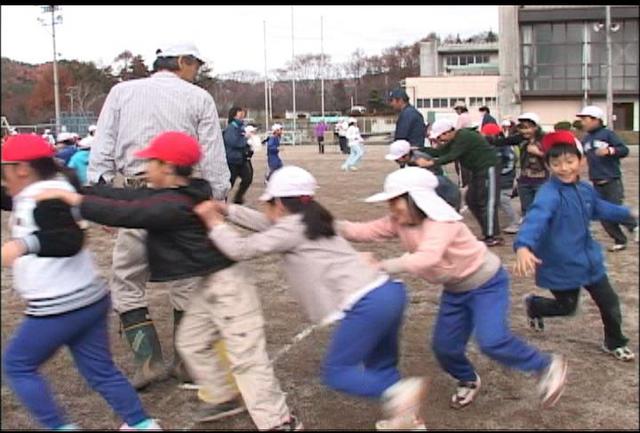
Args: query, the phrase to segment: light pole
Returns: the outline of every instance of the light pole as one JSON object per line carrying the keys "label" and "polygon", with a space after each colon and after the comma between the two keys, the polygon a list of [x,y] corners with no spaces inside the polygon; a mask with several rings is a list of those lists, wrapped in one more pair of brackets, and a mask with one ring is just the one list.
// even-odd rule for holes
{"label": "light pole", "polygon": [[292,41],[291,39],[292,47],[292,79],[293,119],[292,145],[295,146],[296,142],[295,138],[296,132],[296,122],[297,118],[296,107],[296,92],[295,85],[296,75],[295,70],[296,66],[295,62],[294,43],[294,10],[292,5],[291,7],[291,33]]}
{"label": "light pole", "polygon": [[59,10],[59,6],[55,5],[47,5],[42,7],[42,13],[51,13],[51,22],[50,24],[40,17],[39,20],[45,26],[51,25],[52,29],[53,53],[53,71],[54,93],[55,117],[55,129],[56,135],[60,132],[60,107],[58,83],[57,62],[57,56],[55,34],[55,26],[62,23],[62,15],[54,15]]}
{"label": "light pole", "polygon": [[621,26],[617,23],[612,25],[611,18],[611,6],[605,6],[605,24],[600,23],[594,24],[594,31],[598,32],[604,28],[605,30],[607,58],[607,88],[606,90],[607,126],[613,129],[613,77],[612,44],[611,33],[619,31]]}

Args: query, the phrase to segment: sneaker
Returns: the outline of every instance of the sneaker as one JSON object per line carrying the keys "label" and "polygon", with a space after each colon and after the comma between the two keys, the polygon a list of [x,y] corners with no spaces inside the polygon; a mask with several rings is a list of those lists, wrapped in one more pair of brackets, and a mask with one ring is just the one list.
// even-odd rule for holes
{"label": "sneaker", "polygon": [[203,402],[202,401],[195,415],[195,422],[201,422],[212,421],[235,415],[243,412],[247,410],[246,406],[240,396],[223,403],[215,404]]}
{"label": "sneaker", "polygon": [[636,226],[633,230],[632,232],[634,236],[634,240],[636,243],[640,243],[639,242],[640,227]]}
{"label": "sneaker", "polygon": [[613,252],[621,251],[626,249],[626,244],[614,244],[608,248],[608,251]]}
{"label": "sneaker", "polygon": [[564,391],[566,383],[567,367],[567,361],[564,356],[556,354],[552,354],[552,358],[551,363],[547,369],[541,375],[538,386],[538,392],[541,398],[543,408],[550,408],[558,401]]}
{"label": "sneaker", "polygon": [[386,416],[390,419],[408,415],[417,416],[427,392],[427,383],[426,378],[416,377],[412,377],[401,380],[384,391],[382,398],[383,410]]}
{"label": "sneaker", "polygon": [[482,241],[489,247],[498,246],[504,244],[504,240],[502,238],[498,237],[487,237]]}
{"label": "sneaker", "polygon": [[604,344],[601,349],[606,353],[610,354],[618,360],[626,362],[631,361],[635,358],[635,354],[627,347],[629,346],[624,346],[618,347],[614,349],[608,349]]}
{"label": "sneaker", "polygon": [[357,167],[353,166],[349,168],[351,171],[357,171],[358,169]]}
{"label": "sneaker", "polygon": [[421,431],[426,431],[427,429],[425,424],[423,420],[416,416],[405,416],[389,419],[384,419],[377,422],[375,426],[376,430],[398,430]]}
{"label": "sneaker", "polygon": [[289,421],[288,421],[278,426],[268,430],[270,431],[297,431],[304,430],[304,426],[295,416],[291,415]]}
{"label": "sneaker", "polygon": [[450,402],[450,406],[455,409],[460,409],[469,405],[473,402],[479,391],[481,387],[481,380],[478,374],[476,372],[476,381],[468,382],[459,381],[455,393],[452,397]]}
{"label": "sneaker", "polygon": [[162,429],[156,420],[149,418],[133,426],[130,426],[126,423],[121,426],[119,430],[126,431],[134,431],[155,430],[160,431]]}
{"label": "sneaker", "polygon": [[518,225],[514,223],[503,229],[503,232],[507,234],[517,234],[519,230],[519,225]]}
{"label": "sneaker", "polygon": [[529,327],[537,332],[544,332],[544,323],[542,317],[534,317],[531,311],[531,303],[535,295],[530,294],[525,296],[523,300],[525,305],[525,309],[528,321]]}

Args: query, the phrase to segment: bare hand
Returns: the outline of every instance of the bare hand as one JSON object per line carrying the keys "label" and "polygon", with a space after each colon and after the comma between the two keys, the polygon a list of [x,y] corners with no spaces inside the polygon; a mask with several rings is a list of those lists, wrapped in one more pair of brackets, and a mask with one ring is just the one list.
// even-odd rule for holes
{"label": "bare hand", "polygon": [[3,267],[7,267],[12,266],[16,259],[25,254],[26,248],[23,242],[14,239],[7,242],[2,246],[1,255],[1,263]]}
{"label": "bare hand", "polygon": [[527,148],[527,152],[533,155],[540,156],[544,155],[543,154],[539,147],[534,144],[528,144],[526,150]]}
{"label": "bare hand", "polygon": [[536,266],[541,264],[543,262],[538,258],[526,247],[522,247],[517,250],[516,255],[517,255],[516,262],[514,266],[514,275],[521,277],[526,277],[530,275],[535,274]]}
{"label": "bare hand", "polygon": [[216,225],[224,223],[224,217],[223,212],[227,213],[226,212],[226,204],[221,202],[217,202],[212,200],[208,200],[201,203],[194,207],[194,211],[202,220],[207,226],[207,227],[211,228]]}
{"label": "bare hand", "polygon": [[80,194],[60,189],[48,189],[40,193],[35,196],[35,200],[38,201],[57,199],[61,200],[71,206],[78,206],[82,202],[83,196]]}
{"label": "bare hand", "polygon": [[426,168],[430,167],[434,165],[434,161],[430,159],[422,158],[417,158],[416,161],[416,163],[419,167]]}
{"label": "bare hand", "polygon": [[598,156],[605,156],[609,155],[609,152],[608,147],[603,147],[596,149],[595,154]]}

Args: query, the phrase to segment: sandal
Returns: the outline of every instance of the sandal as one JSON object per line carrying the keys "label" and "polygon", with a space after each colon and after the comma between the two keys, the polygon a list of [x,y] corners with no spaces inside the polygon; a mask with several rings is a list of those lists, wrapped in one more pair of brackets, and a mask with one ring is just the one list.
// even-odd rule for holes
{"label": "sandal", "polygon": [[603,345],[603,350],[607,353],[612,355],[618,360],[626,362],[631,361],[635,358],[635,354],[626,346],[616,348],[611,350],[604,346]]}

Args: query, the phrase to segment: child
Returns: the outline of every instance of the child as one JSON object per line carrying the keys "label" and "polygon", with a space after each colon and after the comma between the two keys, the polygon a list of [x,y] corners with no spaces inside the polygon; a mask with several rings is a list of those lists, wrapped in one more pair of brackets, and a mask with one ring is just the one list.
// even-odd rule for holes
{"label": "child", "polygon": [[346,134],[348,145],[350,152],[348,157],[342,165],[341,169],[347,171],[351,170],[353,171],[357,170],[356,164],[358,164],[364,153],[363,145],[364,141],[360,134],[356,119],[352,117],[348,119],[348,127]]}
{"label": "child", "polygon": [[267,145],[267,150],[268,172],[266,178],[267,181],[273,173],[276,170],[282,167],[283,164],[279,156],[279,149],[281,138],[283,134],[283,125],[276,123],[272,125],[272,135],[268,138]]}
{"label": "child", "polygon": [[591,185],[579,180],[582,156],[571,133],[567,131],[548,134],[542,141],[546,163],[552,175],[549,181],[539,190],[514,243],[514,249],[517,254],[516,275],[525,275],[535,271],[537,286],[550,290],[555,299],[530,295],[525,298],[526,309],[530,324],[534,329],[543,330],[543,317],[566,316],[575,313],[580,295],[580,287],[585,287],[599,308],[604,326],[604,350],[620,360],[627,361],[634,359],[634,354],[627,346],[628,338],[624,336],[621,329],[622,321],[618,297],[608,280],[600,245],[590,236],[589,221],[593,219],[605,219],[613,221],[624,221],[632,216],[627,208],[611,204],[600,198]]}
{"label": "child", "polygon": [[428,283],[444,285],[433,337],[432,347],[442,368],[459,381],[450,403],[453,408],[462,408],[472,403],[481,386],[480,377],[464,354],[468,340],[473,332],[482,352],[505,366],[539,374],[539,389],[543,407],[552,407],[563,393],[566,379],[567,363],[562,355],[544,354],[512,335],[508,327],[509,307],[509,278],[498,257],[489,251],[484,243],[478,240],[462,221],[462,217],[436,194],[437,178],[428,171],[413,166],[393,172],[386,177],[383,192],[367,198],[368,202],[388,201],[391,215],[377,220],[365,223],[341,222],[339,232],[349,240],[367,242],[399,237],[403,247],[409,252],[400,257],[378,262],[379,268],[389,273],[407,272],[425,279]]}
{"label": "child", "polygon": [[[595,189],[605,201],[618,205],[622,205],[624,197],[624,191],[620,166],[620,160],[629,154],[629,150],[622,140],[611,130],[603,125],[604,113],[598,106],[588,106],[576,115],[580,119],[586,134],[583,138],[585,152],[589,168],[589,176]],[[626,249],[627,238],[621,229],[619,223],[603,220],[601,224],[609,236],[614,239],[614,244],[608,250],[614,252]],[[638,222],[634,219],[621,222],[629,232],[635,234],[635,241],[638,242]]]}
{"label": "child", "polygon": [[[197,422],[209,421],[233,415],[248,409],[258,429],[294,429],[300,424],[290,414],[267,354],[260,303],[254,286],[244,278],[242,270],[214,246],[208,238],[206,228],[192,210],[194,206],[212,196],[209,184],[201,179],[189,178],[192,168],[201,158],[200,144],[189,135],[179,132],[166,132],[155,137],[146,149],[139,151],[136,156],[147,160],[147,178],[152,187],[130,190],[103,187],[87,190],[89,196],[55,190],[40,198],[61,198],[70,205],[77,206],[83,218],[105,225],[147,229],[147,252],[151,274],[150,281],[179,281],[193,277],[203,277],[202,284],[195,292],[177,330],[176,347],[191,375],[209,397],[208,402],[201,402],[195,418]],[[224,370],[211,347],[221,338],[225,343],[233,373],[246,406],[226,379]]]}
{"label": "child", "polygon": [[114,410],[125,422],[121,429],[148,430],[160,430],[158,424],[147,415],[134,389],[114,364],[109,348],[107,324],[110,307],[110,297],[106,283],[97,272],[89,252],[82,247],[83,235],[75,223],[68,206],[56,201],[42,202],[37,207],[34,198],[38,193],[54,188],[72,192],[75,188],[60,175],[60,169],[54,160],[54,150],[47,141],[36,135],[20,134],[8,139],[2,149],[2,176],[7,188],[8,196],[3,189],[3,209],[12,209],[10,220],[12,239],[2,246],[2,266],[12,266],[15,288],[27,302],[26,317],[13,335],[4,352],[3,367],[9,385],[40,424],[48,429],[61,430],[77,429],[56,404],[45,380],[37,370],[63,346],[68,346],[79,371],[92,389],[100,393]]}
{"label": "child", "polygon": [[541,147],[541,140],[544,135],[540,126],[540,120],[538,115],[534,113],[523,113],[518,118],[518,130],[519,134],[523,139],[519,146],[520,150],[520,175],[517,181],[518,193],[521,204],[521,214],[524,218],[529,207],[533,201],[538,190],[546,181],[548,177],[548,172],[544,162],[543,153]]}
{"label": "child", "polygon": [[71,157],[67,165],[69,168],[74,169],[81,185],[87,185],[87,172],[91,147],[92,139],[91,137],[86,137],[80,141],[78,145],[78,149]]}
{"label": "child", "polygon": [[[398,281],[391,281],[387,275],[368,266],[361,255],[334,231],[332,215],[314,199],[316,182],[312,175],[299,167],[286,166],[273,174],[261,199],[266,203],[265,215],[244,207],[219,203],[200,204],[196,210],[210,227],[210,237],[224,253],[235,260],[247,260],[270,253],[283,254],[283,263],[292,295],[300,302],[312,322],[324,324],[339,321],[323,363],[323,380],[329,387],[352,395],[383,399],[383,408],[391,418],[381,421],[376,425],[378,429],[425,429],[418,413],[425,391],[425,380],[416,378],[401,379],[398,369],[398,338],[406,302],[405,285]],[[259,233],[243,237],[225,223],[223,213],[234,223]]]}

